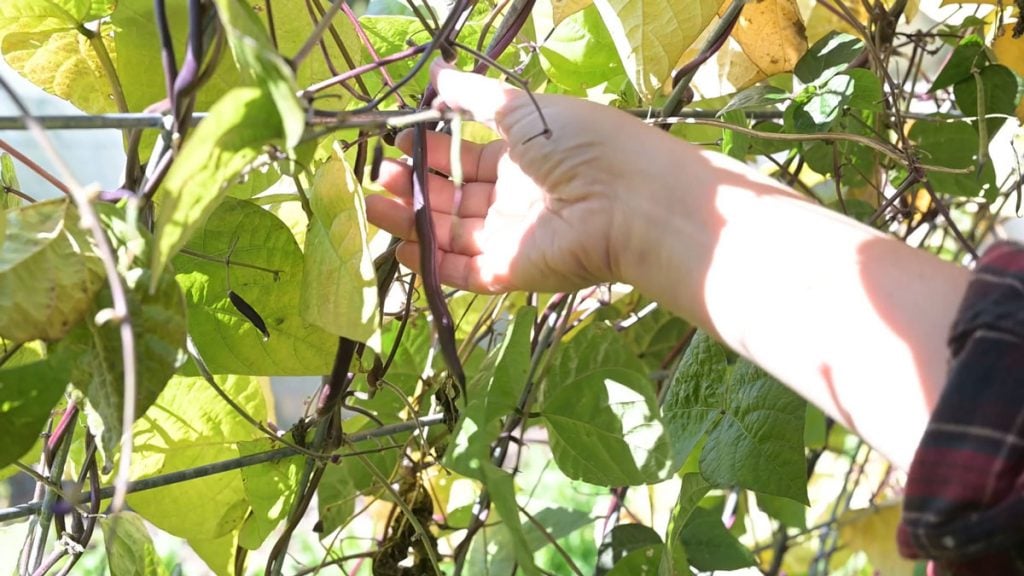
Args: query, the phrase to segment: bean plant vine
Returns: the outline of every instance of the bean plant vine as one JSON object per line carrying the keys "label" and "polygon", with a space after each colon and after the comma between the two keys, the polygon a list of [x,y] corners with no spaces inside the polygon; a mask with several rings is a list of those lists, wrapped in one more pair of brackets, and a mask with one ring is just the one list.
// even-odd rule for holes
{"label": "bean plant vine", "polygon": [[[911,574],[922,566],[894,557],[903,477],[869,447],[759,369],[626,285],[603,285],[572,293],[481,296],[448,289],[438,279],[426,149],[428,131],[446,131],[458,143],[496,137],[464,113],[439,106],[426,70],[436,58],[536,93],[566,94],[618,107],[678,137],[757,165],[808,198],[951,261],[967,264],[1021,205],[1021,172],[1015,147],[1024,71],[1019,5],[983,3],[943,9],[922,0],[456,0],[450,3],[412,0],[4,0],[0,6],[0,55],[12,71],[85,113],[73,116],[36,116],[2,75],[0,90],[17,113],[0,118],[0,473],[35,487],[27,500],[0,499],[0,569],[23,574],[364,574],[379,576],[434,574],[690,574],[753,567],[765,574]],[[413,133],[412,186],[422,274],[399,266],[397,243],[366,223],[364,195],[378,193],[376,175],[402,129]],[[125,156],[122,182],[108,189],[76,180],[51,132],[119,129]],[[270,376],[316,376],[322,381],[297,422],[277,422],[268,383]],[[42,156],[11,146],[4,135],[28,130]],[[18,174],[39,175],[53,190],[21,187]],[[446,175],[461,187],[461,166]]]}

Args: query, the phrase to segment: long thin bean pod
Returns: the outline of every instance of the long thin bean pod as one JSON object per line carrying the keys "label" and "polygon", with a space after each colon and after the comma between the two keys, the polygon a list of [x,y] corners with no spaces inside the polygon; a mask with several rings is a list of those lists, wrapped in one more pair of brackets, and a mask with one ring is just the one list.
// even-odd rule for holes
{"label": "long thin bean pod", "polygon": [[420,245],[420,260],[423,285],[444,360],[462,395],[466,395],[466,386],[465,375],[458,355],[455,337],[454,324],[445,301],[438,276],[436,256],[436,239],[433,227],[427,181],[426,142],[426,128],[422,123],[415,126],[415,137],[413,155],[413,202],[415,217],[415,226]]}

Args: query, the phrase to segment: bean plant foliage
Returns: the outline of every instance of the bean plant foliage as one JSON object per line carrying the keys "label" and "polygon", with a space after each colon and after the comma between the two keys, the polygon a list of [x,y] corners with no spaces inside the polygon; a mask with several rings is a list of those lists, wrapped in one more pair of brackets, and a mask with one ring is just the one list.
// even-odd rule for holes
{"label": "bean plant foliage", "polygon": [[[457,140],[487,141],[495,136],[455,111],[436,109],[425,65],[438,56],[537,93],[562,93],[625,109],[677,136],[755,164],[819,203],[953,261],[968,259],[1007,205],[1020,207],[1019,171],[996,170],[989,143],[1019,116],[1024,55],[1015,3],[972,5],[946,20],[918,19],[918,0],[453,0],[374,0],[352,6],[327,0],[3,0],[0,4],[0,55],[16,73],[81,110],[97,126],[120,126],[126,155],[123,184],[109,191],[75,182],[48,140],[48,118],[35,118],[5,85],[56,174],[0,139],[0,475],[26,474],[38,486],[34,500],[1,509],[5,569],[34,575],[108,569],[111,574],[243,573],[672,575],[756,567],[767,574],[912,574],[918,567],[894,555],[901,478],[866,446],[761,370],[625,285],[599,286],[575,293],[478,296],[441,287],[428,266],[422,278],[396,264],[393,242],[366,221],[364,198],[378,192],[374,171],[399,129],[448,131]],[[269,392],[269,376],[322,376],[322,384],[298,422],[278,422]],[[36,171],[64,194],[56,199],[18,184],[23,171]],[[430,200],[422,149],[413,154],[415,193]]]}

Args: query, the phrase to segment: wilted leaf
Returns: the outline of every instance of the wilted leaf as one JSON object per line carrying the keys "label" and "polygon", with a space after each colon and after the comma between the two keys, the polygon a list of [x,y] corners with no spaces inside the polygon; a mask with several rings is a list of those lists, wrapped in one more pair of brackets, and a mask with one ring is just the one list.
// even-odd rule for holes
{"label": "wilted leaf", "polygon": [[671,76],[672,69],[686,50],[713,19],[723,0],[692,0],[688,2],[678,2],[670,0],[594,0],[596,5],[612,38],[627,75],[644,102],[651,102]]}
{"label": "wilted leaf", "polygon": [[36,443],[51,412],[67,387],[68,377],[61,364],[50,360],[38,361],[23,365],[0,369],[0,435],[4,440],[0,445],[0,469],[20,458]]}
{"label": "wilted leaf", "polygon": [[336,151],[317,171],[308,197],[313,215],[305,240],[304,267],[300,304],[302,318],[332,334],[367,343],[375,350],[380,350],[378,300],[375,271],[368,243],[368,230],[362,189],[340,151]]}
{"label": "wilted leaf", "polygon": [[141,517],[133,512],[123,511],[99,520],[103,532],[105,548],[111,576],[161,576],[168,573],[158,555],[152,540]]}
{"label": "wilted leaf", "polygon": [[0,337],[13,342],[25,342],[37,339],[58,340],[85,316],[103,282],[102,265],[92,251],[86,234],[79,229],[77,213],[65,200],[37,203],[0,213],[6,224],[0,228],[4,233],[0,245]]}
{"label": "wilted leaf", "polygon": [[153,272],[151,288],[155,287],[166,264],[202,225],[224,197],[229,182],[260,155],[264,146],[281,137],[282,131],[280,122],[266,120],[276,118],[275,102],[257,88],[233,88],[211,108],[209,115],[190,135],[174,162],[156,196],[158,202],[155,235],[158,243],[152,253],[151,268]]}
{"label": "wilted leaf", "polygon": [[792,70],[807,49],[807,42],[804,25],[795,0],[756,0],[746,4],[733,31],[732,36],[757,68],[767,76]]}
{"label": "wilted leaf", "polygon": [[[167,385],[158,400],[134,426],[135,445],[131,468],[132,481],[238,457],[237,443],[259,438],[263,434],[242,418],[201,378],[174,377]],[[128,495],[128,504],[150,522],[171,534],[192,540],[213,540],[229,534],[241,524],[249,507],[240,471],[235,470]],[[263,385],[259,379],[231,376],[217,379],[220,386],[256,420],[267,421],[267,409]]]}
{"label": "wilted leaf", "polygon": [[[330,371],[337,338],[302,320],[297,304],[302,284],[303,256],[290,231],[276,216],[250,202],[226,198],[174,261],[176,276],[185,293],[188,310],[189,331],[211,371],[218,374],[322,375]],[[270,337],[265,341],[250,321],[234,308],[228,298],[228,288],[242,296],[265,321]],[[230,266],[225,260],[230,253]]]}
{"label": "wilted leaf", "polygon": [[700,458],[700,472],[712,485],[734,485],[806,502],[806,478],[803,437],[804,401],[751,363],[741,359],[733,366],[727,366],[725,350],[704,333],[698,333],[684,355],[664,402],[665,421],[675,450],[685,458],[701,438],[708,437]]}

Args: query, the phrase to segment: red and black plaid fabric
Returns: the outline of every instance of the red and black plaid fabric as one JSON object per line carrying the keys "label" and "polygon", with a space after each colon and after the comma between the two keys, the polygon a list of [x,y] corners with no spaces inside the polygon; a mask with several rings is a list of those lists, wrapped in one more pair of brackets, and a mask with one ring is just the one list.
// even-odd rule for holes
{"label": "red and black plaid fabric", "polygon": [[907,557],[934,559],[933,567],[939,574],[972,575],[1024,575],[1024,246],[1001,242],[983,254],[959,310],[949,340],[952,357],[949,378],[912,463],[906,490],[902,522],[898,534],[900,552]]}

